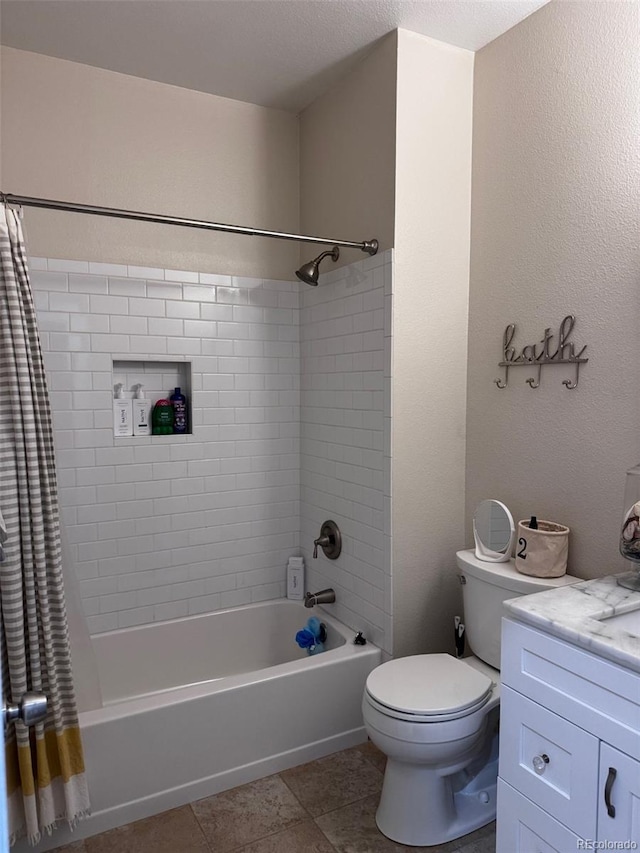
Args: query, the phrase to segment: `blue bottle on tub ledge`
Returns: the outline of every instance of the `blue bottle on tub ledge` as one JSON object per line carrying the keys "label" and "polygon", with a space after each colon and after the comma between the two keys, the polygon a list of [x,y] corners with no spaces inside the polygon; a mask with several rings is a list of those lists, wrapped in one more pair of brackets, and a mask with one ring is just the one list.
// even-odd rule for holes
{"label": "blue bottle on tub ledge", "polygon": [[173,404],[174,413],[173,416],[173,430],[174,434],[185,434],[187,430],[186,396],[181,393],[180,387],[176,387],[170,399]]}

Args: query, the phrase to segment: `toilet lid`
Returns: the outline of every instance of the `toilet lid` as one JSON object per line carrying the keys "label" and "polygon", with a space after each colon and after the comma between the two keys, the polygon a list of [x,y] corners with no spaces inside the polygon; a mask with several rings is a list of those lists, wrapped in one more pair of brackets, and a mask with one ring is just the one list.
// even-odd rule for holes
{"label": "toilet lid", "polygon": [[449,714],[473,708],[487,698],[493,687],[493,682],[484,674],[447,654],[412,655],[390,661],[374,669],[367,678],[366,689],[370,696],[388,708],[408,714],[424,716]]}

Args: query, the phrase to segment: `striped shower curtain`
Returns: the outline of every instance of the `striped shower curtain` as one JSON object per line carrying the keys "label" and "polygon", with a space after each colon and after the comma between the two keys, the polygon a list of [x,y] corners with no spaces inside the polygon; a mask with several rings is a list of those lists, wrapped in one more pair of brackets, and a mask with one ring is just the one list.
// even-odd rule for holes
{"label": "striped shower curtain", "polygon": [[0,647],[5,701],[19,702],[24,693],[31,690],[47,694],[49,705],[46,720],[29,729],[20,722],[10,725],[5,735],[10,843],[25,835],[36,844],[43,831],[50,833],[60,819],[72,825],[90,812],[72,677],[62,575],[59,517],[51,416],[20,218],[15,211],[0,203],[0,532],[5,531],[0,549]]}

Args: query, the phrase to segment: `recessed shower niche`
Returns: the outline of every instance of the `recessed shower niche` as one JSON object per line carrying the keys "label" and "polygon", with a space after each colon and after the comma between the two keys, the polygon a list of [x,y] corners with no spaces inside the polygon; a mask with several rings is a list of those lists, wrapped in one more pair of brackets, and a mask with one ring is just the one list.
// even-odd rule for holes
{"label": "recessed shower niche", "polygon": [[[178,386],[187,399],[187,434],[192,434],[192,365],[190,361],[175,361],[144,359],[113,359],[112,388],[122,382],[124,398],[131,399],[135,397],[137,385],[142,385],[145,398],[151,402],[151,409],[158,400],[164,398],[168,399]],[[144,436],[128,436],[132,440],[138,440]]]}

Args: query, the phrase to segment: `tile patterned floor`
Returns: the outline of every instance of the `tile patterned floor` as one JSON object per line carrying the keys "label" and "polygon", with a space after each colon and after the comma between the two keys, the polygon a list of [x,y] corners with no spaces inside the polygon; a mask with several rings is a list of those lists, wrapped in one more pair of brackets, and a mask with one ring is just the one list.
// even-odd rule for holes
{"label": "tile patterned floor", "polygon": [[57,849],[56,853],[383,853],[495,853],[495,828],[492,824],[458,840],[437,847],[419,848],[396,844],[381,834],[375,825],[375,815],[383,778],[384,757],[372,744],[367,743],[161,814]]}

